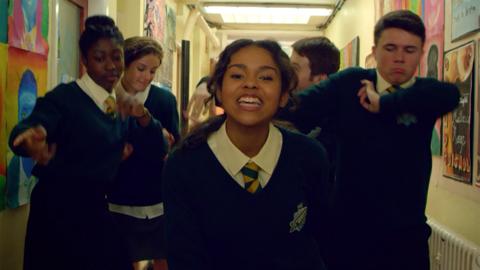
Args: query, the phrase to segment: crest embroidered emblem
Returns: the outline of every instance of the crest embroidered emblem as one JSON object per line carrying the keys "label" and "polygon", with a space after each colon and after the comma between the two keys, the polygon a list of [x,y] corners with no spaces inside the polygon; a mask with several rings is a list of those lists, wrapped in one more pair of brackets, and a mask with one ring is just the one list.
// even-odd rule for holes
{"label": "crest embroidered emblem", "polygon": [[417,118],[412,114],[405,113],[397,117],[397,124],[402,124],[408,127],[412,124],[413,124],[417,123]]}
{"label": "crest embroidered emblem", "polygon": [[293,214],[293,218],[291,222],[289,223],[290,227],[290,233],[292,233],[296,231],[301,231],[306,221],[307,211],[307,206],[304,206],[303,203],[299,203],[301,204],[297,205],[297,211]]}

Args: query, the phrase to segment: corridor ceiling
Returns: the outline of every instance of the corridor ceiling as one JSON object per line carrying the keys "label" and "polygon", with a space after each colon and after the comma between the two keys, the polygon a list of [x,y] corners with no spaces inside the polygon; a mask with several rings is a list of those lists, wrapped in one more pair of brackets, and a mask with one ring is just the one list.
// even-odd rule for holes
{"label": "corridor ceiling", "polygon": [[[321,32],[334,16],[345,0],[263,0],[259,1],[249,0],[237,0],[233,1],[223,0],[183,0],[189,7],[197,9],[209,24],[211,27],[227,34],[229,39],[233,39],[247,37],[262,38],[275,36],[277,40],[295,40],[307,36],[322,34]],[[223,19],[221,14],[206,13],[206,7],[213,5],[218,6],[230,6],[243,7],[247,6],[262,7],[274,7],[281,8],[285,7],[304,8],[327,8],[332,10],[331,15],[321,16],[313,15],[305,23],[297,24],[290,24],[286,23],[278,24],[240,23],[226,23]],[[266,20],[271,14],[265,14],[265,18],[261,18]],[[286,18],[290,18],[287,14]]]}

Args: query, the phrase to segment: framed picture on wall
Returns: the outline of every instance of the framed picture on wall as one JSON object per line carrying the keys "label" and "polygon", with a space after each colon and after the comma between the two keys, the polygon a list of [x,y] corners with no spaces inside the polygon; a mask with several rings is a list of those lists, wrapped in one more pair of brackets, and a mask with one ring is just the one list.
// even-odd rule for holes
{"label": "framed picture on wall", "polygon": [[468,34],[480,30],[480,1],[476,0],[452,0],[452,11],[451,18],[452,26],[451,24],[452,41],[460,38]]}
{"label": "framed picture on wall", "polygon": [[471,136],[472,132],[471,114],[474,76],[473,67],[475,52],[474,41],[444,53],[444,81],[452,83],[456,85],[460,92],[460,102],[457,108],[453,111],[443,116],[442,121],[443,126],[442,131],[442,143],[444,167],[444,175],[459,181],[471,184],[472,178],[471,152],[472,146],[472,140]]}
{"label": "framed picture on wall", "polygon": [[48,36],[49,1],[30,1],[12,0],[9,2],[8,25],[8,44],[12,47],[14,47],[44,55],[48,55]]}
{"label": "framed picture on wall", "polygon": [[360,43],[358,35],[343,48],[340,51],[340,70],[344,69],[348,67],[359,66],[359,45]]}
{"label": "framed picture on wall", "polygon": [[[6,164],[7,142],[8,141],[5,128],[0,128],[0,212],[6,207]],[[6,80],[7,74],[8,52],[8,45],[0,43],[0,107],[0,124],[4,127],[6,126],[6,122],[4,113],[5,101]]]}
{"label": "framed picture on wall", "polygon": [[[475,121],[475,125],[474,138],[478,138],[479,138],[480,134],[480,82],[478,78],[480,78],[480,62],[477,60],[480,59],[480,37],[477,41],[477,47],[476,45],[477,53],[476,67],[475,90],[475,95],[474,93],[475,101],[475,113],[474,117]],[[474,145],[474,151],[473,151],[475,168],[474,173],[475,185],[480,188],[480,141],[477,139]]]}

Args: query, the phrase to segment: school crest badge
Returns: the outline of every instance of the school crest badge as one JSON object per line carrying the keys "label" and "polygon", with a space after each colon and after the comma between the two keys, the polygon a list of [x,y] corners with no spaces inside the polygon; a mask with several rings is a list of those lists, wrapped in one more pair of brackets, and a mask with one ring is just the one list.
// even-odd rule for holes
{"label": "school crest badge", "polygon": [[301,231],[304,225],[305,225],[307,213],[307,206],[304,206],[303,203],[299,203],[301,204],[297,205],[297,211],[293,214],[293,218],[291,222],[289,223],[290,227],[290,233],[292,233],[296,231]]}

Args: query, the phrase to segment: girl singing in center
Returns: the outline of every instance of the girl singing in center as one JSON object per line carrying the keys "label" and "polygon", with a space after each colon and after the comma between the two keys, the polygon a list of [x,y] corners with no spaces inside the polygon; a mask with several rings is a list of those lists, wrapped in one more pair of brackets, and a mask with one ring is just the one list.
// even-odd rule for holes
{"label": "girl singing in center", "polygon": [[279,109],[287,104],[291,90],[296,88],[297,78],[287,56],[276,41],[242,39],[229,44],[221,54],[208,85],[209,92],[225,110],[225,114],[211,119],[198,127],[169,155],[164,172],[164,194],[167,246],[167,258],[170,270],[195,269],[324,269],[319,246],[327,204],[327,198],[325,185],[328,175],[328,164],[324,148],[317,142],[302,135],[274,126],[271,122]]}

